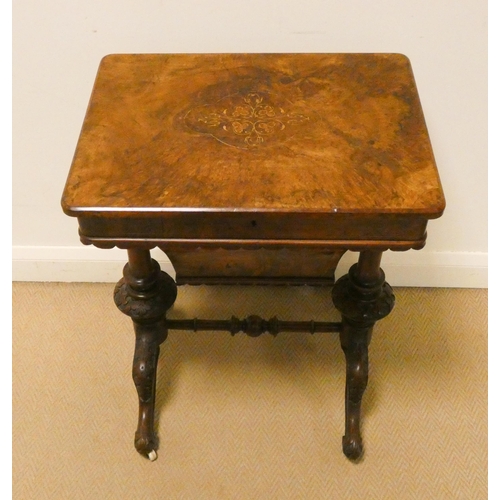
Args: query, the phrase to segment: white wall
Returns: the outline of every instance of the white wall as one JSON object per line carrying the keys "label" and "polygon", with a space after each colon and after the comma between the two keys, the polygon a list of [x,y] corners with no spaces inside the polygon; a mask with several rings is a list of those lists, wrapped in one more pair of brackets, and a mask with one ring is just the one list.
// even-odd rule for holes
{"label": "white wall", "polygon": [[126,256],[124,251],[106,251],[81,246],[77,234],[77,221],[62,214],[59,202],[99,61],[107,53],[148,52],[398,52],[406,54],[411,60],[447,201],[444,217],[429,223],[427,247],[419,252],[388,253],[383,262],[389,280],[393,285],[430,286],[487,287],[487,2],[483,0],[310,0],[306,1],[288,0],[142,0],[52,0],[48,2],[16,0],[13,4],[13,280],[86,281],[117,281]]}

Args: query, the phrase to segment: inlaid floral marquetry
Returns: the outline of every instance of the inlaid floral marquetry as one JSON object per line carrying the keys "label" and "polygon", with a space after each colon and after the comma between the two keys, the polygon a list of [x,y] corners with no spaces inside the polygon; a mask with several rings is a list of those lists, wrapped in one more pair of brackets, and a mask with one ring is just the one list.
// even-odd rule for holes
{"label": "inlaid floral marquetry", "polygon": [[196,107],[188,111],[185,116],[185,121],[191,131],[208,135],[224,144],[246,149],[258,147],[277,140],[292,136],[296,130],[297,126],[305,124],[311,119],[304,114],[293,110],[293,103],[287,102],[275,95],[260,91],[250,91],[246,93],[238,93],[224,97],[216,102]]}

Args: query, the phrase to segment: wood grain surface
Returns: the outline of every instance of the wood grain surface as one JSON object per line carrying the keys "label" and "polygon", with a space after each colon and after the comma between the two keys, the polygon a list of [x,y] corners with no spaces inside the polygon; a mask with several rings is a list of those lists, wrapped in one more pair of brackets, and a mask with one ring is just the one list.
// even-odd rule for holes
{"label": "wood grain surface", "polygon": [[101,62],[62,200],[64,213],[78,217],[81,242],[102,247],[165,246],[173,242],[199,245],[252,241],[254,246],[314,245],[317,240],[339,250],[373,247],[397,249],[421,248],[425,244],[427,220],[441,216],[445,202],[410,64],[405,56],[396,54],[127,54],[106,56]]}
{"label": "wood grain surface", "polygon": [[444,208],[444,200],[409,60],[400,54],[201,54],[151,55],[108,55],[101,63],[63,198],[63,207],[70,216],[86,212],[152,213],[176,210],[249,210],[254,211],[419,213],[431,217],[439,216]]}

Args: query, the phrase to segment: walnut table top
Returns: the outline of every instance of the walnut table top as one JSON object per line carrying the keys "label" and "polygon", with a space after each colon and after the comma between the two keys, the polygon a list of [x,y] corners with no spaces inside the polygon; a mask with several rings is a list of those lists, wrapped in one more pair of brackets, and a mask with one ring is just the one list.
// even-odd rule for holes
{"label": "walnut table top", "polygon": [[349,248],[363,242],[388,248],[419,248],[424,244],[426,221],[442,215],[444,199],[410,64],[406,56],[392,54],[131,54],[106,56],[101,62],[62,201],[64,212],[79,218],[82,240],[88,243],[124,246],[133,239],[169,240],[246,239],[265,241],[286,240],[346,241]]}

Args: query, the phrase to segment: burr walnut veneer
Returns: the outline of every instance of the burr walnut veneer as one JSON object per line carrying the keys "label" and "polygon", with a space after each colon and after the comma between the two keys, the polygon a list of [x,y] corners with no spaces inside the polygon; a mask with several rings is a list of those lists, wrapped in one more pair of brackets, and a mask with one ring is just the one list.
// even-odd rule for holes
{"label": "burr walnut veneer", "polygon": [[[62,199],[64,213],[78,218],[81,242],[103,248],[119,247],[128,250],[128,262],[115,290],[115,304],[133,320],[136,336],[133,376],[139,396],[139,420],[135,443],[138,452],[154,460],[157,444],[153,428],[156,370],[159,348],[170,328],[213,329],[245,332],[255,337],[267,331],[275,335],[281,331],[337,331],[346,357],[346,424],[343,451],[351,460],[361,456],[360,407],[368,376],[368,344],[374,323],[391,312],[395,299],[380,267],[382,251],[420,249],[425,245],[427,220],[441,216],[445,203],[410,64],[406,57],[396,54],[131,54],[106,56],[101,62]],[[340,323],[294,322],[251,316],[242,320],[169,320],[165,314],[175,301],[178,284],[304,284],[333,286],[332,300],[343,316]],[[156,246],[165,251],[176,269],[176,281],[160,270],[149,251]],[[359,262],[335,283],[334,272],[343,252],[359,251]]]}

